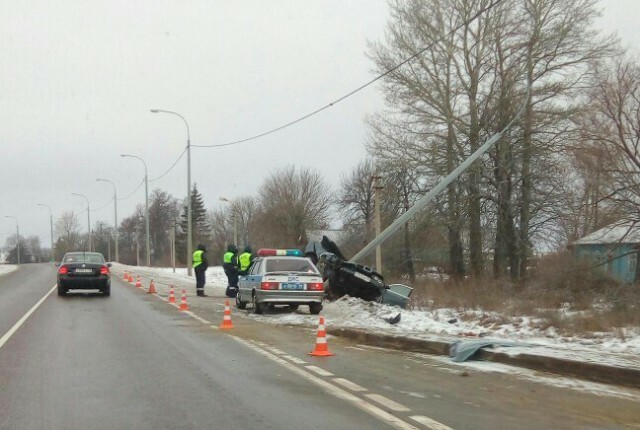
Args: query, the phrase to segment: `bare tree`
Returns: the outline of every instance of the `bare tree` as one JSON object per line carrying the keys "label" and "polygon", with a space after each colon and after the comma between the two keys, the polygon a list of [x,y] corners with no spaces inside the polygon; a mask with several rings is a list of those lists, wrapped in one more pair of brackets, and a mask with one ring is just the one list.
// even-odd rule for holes
{"label": "bare tree", "polygon": [[56,235],[58,238],[55,249],[56,251],[56,261],[60,261],[66,252],[76,251],[81,249],[83,246],[83,241],[80,232],[80,224],[77,216],[71,211],[67,211],[62,214],[55,224],[56,231]]}
{"label": "bare tree", "polygon": [[372,160],[368,159],[361,162],[353,169],[349,175],[343,175],[341,181],[341,190],[337,201],[337,205],[343,215],[343,223],[346,229],[353,232],[355,236],[360,238],[365,243],[371,239],[372,235],[372,224],[374,213],[374,191],[373,186],[375,173],[375,169]]}

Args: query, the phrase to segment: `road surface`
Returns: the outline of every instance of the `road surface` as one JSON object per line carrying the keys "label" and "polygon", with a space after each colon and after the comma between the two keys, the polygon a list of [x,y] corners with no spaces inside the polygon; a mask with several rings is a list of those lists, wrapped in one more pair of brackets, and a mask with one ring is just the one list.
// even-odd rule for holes
{"label": "road surface", "polygon": [[478,372],[450,364],[440,358],[378,349],[331,337],[330,348],[337,356],[330,358],[313,358],[306,355],[313,347],[314,333],[302,329],[261,325],[234,309],[234,329],[228,332],[216,329],[222,320],[223,307],[218,298],[192,299],[192,313],[182,313],[159,298],[120,282],[115,275],[112,281],[112,296],[106,299],[97,294],[77,293],[59,298],[54,291],[55,267],[45,264],[23,266],[15,272],[0,277],[0,393],[0,429],[324,429],[537,429],[542,428],[587,429],[637,428],[640,424],[640,392],[625,389],[626,398],[605,393],[598,395],[574,389],[557,387],[505,373]]}

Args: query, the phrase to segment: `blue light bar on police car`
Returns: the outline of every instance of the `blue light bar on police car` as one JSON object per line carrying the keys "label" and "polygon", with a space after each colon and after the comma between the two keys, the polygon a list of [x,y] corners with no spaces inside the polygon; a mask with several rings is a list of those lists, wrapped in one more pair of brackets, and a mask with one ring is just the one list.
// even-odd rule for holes
{"label": "blue light bar on police car", "polygon": [[269,256],[303,256],[302,251],[295,249],[272,249],[260,248],[257,254],[262,257]]}

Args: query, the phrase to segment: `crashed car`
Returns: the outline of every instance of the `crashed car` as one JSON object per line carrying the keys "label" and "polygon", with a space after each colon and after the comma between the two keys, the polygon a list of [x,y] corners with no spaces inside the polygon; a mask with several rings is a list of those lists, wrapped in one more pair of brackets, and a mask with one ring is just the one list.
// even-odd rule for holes
{"label": "crashed car", "polygon": [[403,284],[395,284],[389,285],[385,284],[382,274],[367,266],[348,261],[341,252],[335,243],[324,235],[321,242],[310,242],[305,249],[305,255],[315,262],[321,271],[325,285],[325,292],[330,299],[336,299],[346,295],[369,301],[398,306],[405,309],[413,289]]}

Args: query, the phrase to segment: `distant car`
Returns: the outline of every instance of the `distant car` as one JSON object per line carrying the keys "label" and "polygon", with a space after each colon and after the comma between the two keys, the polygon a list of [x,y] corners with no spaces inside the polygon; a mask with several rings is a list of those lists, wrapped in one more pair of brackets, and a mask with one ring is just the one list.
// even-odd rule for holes
{"label": "distant car", "polygon": [[323,307],[324,291],[323,281],[321,275],[316,267],[309,258],[303,257],[301,251],[297,250],[260,249],[257,257],[252,264],[247,275],[240,277],[238,293],[236,297],[236,305],[238,309],[245,309],[248,303],[252,303],[255,314],[262,314],[268,305],[287,305],[290,309],[295,310],[301,305],[307,305],[311,314],[319,314]]}
{"label": "distant car", "polygon": [[93,252],[71,252],[64,255],[62,261],[59,265],[57,276],[57,289],[59,297],[65,295],[69,290],[78,289],[95,289],[99,290],[106,296],[110,296],[110,271],[111,263],[107,263],[101,253]]}

